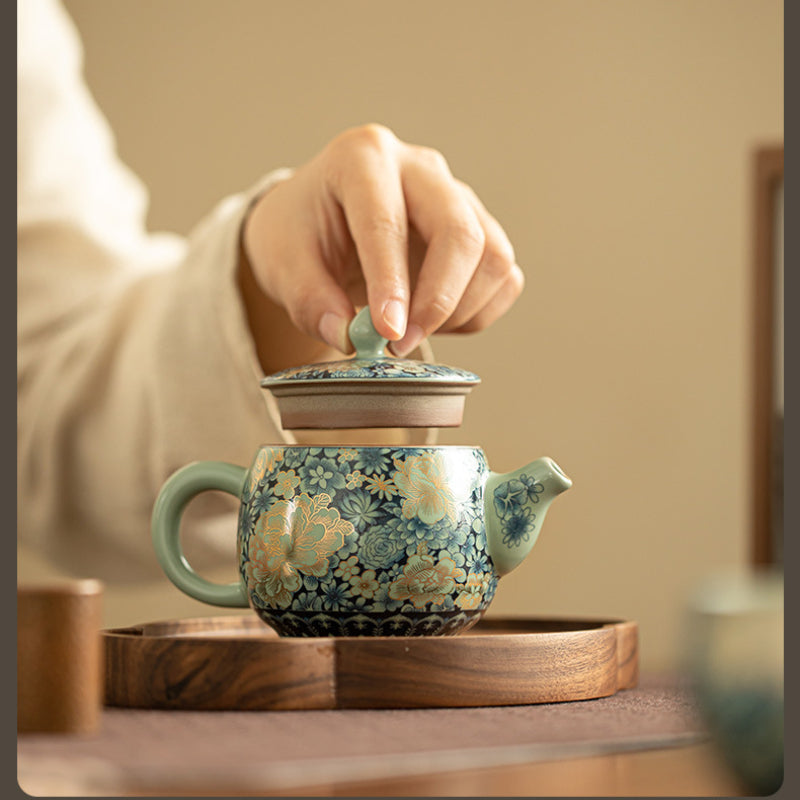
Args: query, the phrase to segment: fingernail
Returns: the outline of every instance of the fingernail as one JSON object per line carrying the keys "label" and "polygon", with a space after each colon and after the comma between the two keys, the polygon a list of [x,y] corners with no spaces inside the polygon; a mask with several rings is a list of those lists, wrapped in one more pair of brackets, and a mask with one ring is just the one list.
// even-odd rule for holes
{"label": "fingernail", "polygon": [[348,323],[344,318],[332,312],[326,312],[322,317],[319,324],[319,329],[320,335],[324,341],[341,352],[346,353],[350,350],[349,341],[347,335],[347,329]]}
{"label": "fingernail", "polygon": [[399,339],[405,334],[407,321],[405,305],[400,301],[396,299],[392,299],[387,301],[383,308],[383,319],[395,334],[395,338]]}
{"label": "fingernail", "polygon": [[412,323],[408,326],[404,336],[400,341],[391,343],[391,348],[396,355],[400,357],[404,357],[415,349],[421,343],[424,338],[424,331],[417,325]]}

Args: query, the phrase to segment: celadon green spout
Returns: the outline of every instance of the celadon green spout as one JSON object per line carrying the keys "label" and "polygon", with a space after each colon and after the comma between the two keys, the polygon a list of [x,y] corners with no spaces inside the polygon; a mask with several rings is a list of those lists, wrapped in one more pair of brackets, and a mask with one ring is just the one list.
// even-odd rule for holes
{"label": "celadon green spout", "polygon": [[486,483],[484,497],[486,524],[487,548],[498,574],[502,576],[516,568],[526,557],[537,540],[550,504],[557,496],[571,487],[572,482],[551,458],[545,457],[536,460],[524,467],[506,474],[490,473]]}

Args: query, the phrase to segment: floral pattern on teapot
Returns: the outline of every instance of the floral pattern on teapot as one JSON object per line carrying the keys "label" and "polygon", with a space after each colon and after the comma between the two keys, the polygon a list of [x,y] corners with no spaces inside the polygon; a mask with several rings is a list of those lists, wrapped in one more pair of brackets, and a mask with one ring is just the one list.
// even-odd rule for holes
{"label": "floral pattern on teapot", "polygon": [[518,547],[529,540],[536,527],[536,514],[532,509],[530,503],[537,504],[544,489],[544,484],[523,473],[519,477],[508,480],[496,487],[493,493],[494,509],[503,533],[503,544],[510,547]]}
{"label": "floral pattern on teapot", "polygon": [[[294,447],[260,449],[245,484],[239,527],[240,545],[244,554],[241,569],[252,607],[271,625],[290,635],[431,634],[456,633],[477,622],[495,595],[498,575],[487,552],[482,493],[488,471],[482,452],[471,448],[442,449],[374,447]],[[507,497],[497,488],[494,503],[507,503],[510,515],[516,486]]]}
{"label": "floral pattern on teapot", "polygon": [[417,379],[451,381],[474,383],[480,382],[478,376],[466,370],[437,364],[429,364],[407,359],[389,358],[351,358],[353,359],[306,366],[288,368],[272,375],[262,381],[262,387],[293,381],[324,381],[340,379],[359,380],[378,380]]}

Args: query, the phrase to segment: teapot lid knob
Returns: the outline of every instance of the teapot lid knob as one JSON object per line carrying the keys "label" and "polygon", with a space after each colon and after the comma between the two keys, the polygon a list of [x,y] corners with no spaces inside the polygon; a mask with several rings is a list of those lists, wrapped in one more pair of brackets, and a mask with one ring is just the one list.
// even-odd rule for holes
{"label": "teapot lid knob", "polygon": [[278,402],[282,427],[289,429],[323,428],[436,427],[455,426],[461,423],[465,397],[480,380],[474,373],[440,364],[428,364],[418,361],[393,357],[384,350],[389,341],[376,331],[367,305],[358,312],[348,327],[348,334],[356,352],[354,358],[290,368],[263,378],[261,386],[270,390]]}
{"label": "teapot lid knob", "polygon": [[385,350],[388,340],[380,335],[375,328],[371,318],[369,306],[365,306],[356,315],[350,323],[348,330],[350,340],[356,351],[356,358],[364,359],[386,358]]}

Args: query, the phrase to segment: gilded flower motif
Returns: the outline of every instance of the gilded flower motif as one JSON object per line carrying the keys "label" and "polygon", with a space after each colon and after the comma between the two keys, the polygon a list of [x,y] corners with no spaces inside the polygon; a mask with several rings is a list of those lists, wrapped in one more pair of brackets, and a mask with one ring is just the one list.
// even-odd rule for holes
{"label": "gilded flower motif", "polygon": [[[242,506],[238,536],[244,556],[242,569],[255,607],[264,618],[279,620],[290,635],[364,635],[368,633],[437,633],[446,619],[459,625],[486,606],[494,592],[497,576],[485,551],[485,534],[482,510],[485,463],[477,456],[428,448],[348,447],[310,446],[260,449],[246,482],[251,490]],[[528,537],[534,515],[521,509],[539,499],[539,484],[520,475],[517,482],[487,499],[501,504],[503,531],[510,546]]]}
{"label": "gilded flower motif", "polygon": [[276,463],[282,459],[283,455],[283,448],[262,448],[258,453],[250,472],[248,483],[248,491],[252,494],[261,480],[263,479],[267,472],[273,469]]}
{"label": "gilded flower motif", "polygon": [[455,604],[465,610],[469,610],[478,608],[489,585],[489,575],[482,573],[470,573],[464,586],[463,589],[455,599]]}
{"label": "gilded flower motif", "polygon": [[262,600],[269,604],[285,608],[290,604],[292,595],[302,584],[301,575],[323,576],[329,571],[328,560],[343,544],[345,535],[353,530],[351,523],[340,518],[338,510],[329,507],[330,495],[322,494],[312,497],[304,493],[289,501],[277,501],[258,520],[249,542],[249,560],[246,566],[248,583]]}
{"label": "gilded flower motif", "polygon": [[456,566],[455,562],[447,555],[443,555],[438,562],[421,547],[417,554],[410,556],[403,569],[403,574],[392,582],[388,594],[392,599],[410,600],[416,609],[424,608],[426,604],[443,605],[450,594],[456,587],[456,583],[464,580],[466,576],[464,570]]}
{"label": "gilded flower motif", "polygon": [[408,456],[405,460],[395,459],[394,482],[403,498],[402,505],[402,514],[406,519],[416,516],[425,523],[431,525],[446,517],[455,524],[457,516],[456,500],[447,478],[445,465],[440,455],[435,452],[424,452],[419,455]]}
{"label": "gilded flower motif", "polygon": [[359,470],[355,470],[347,474],[346,479],[346,487],[349,489],[360,488],[364,481],[365,477]]}
{"label": "gilded flower motif", "polygon": [[384,499],[390,500],[397,493],[397,489],[390,478],[384,475],[377,475],[366,478],[366,487],[370,493]]}
{"label": "gilded flower motif", "polygon": [[357,575],[360,569],[357,556],[353,555],[346,559],[341,561],[334,573],[335,576],[344,578],[346,580],[350,580],[352,576]]}
{"label": "gilded flower motif", "polygon": [[294,470],[278,471],[276,478],[276,484],[274,490],[274,494],[288,500],[295,495],[295,490],[300,483],[300,479]]}
{"label": "gilded flower motif", "polygon": [[350,578],[350,582],[353,594],[359,595],[367,599],[372,599],[375,593],[379,588],[379,583],[376,579],[376,571],[371,569],[365,571],[359,575],[355,575]]}

